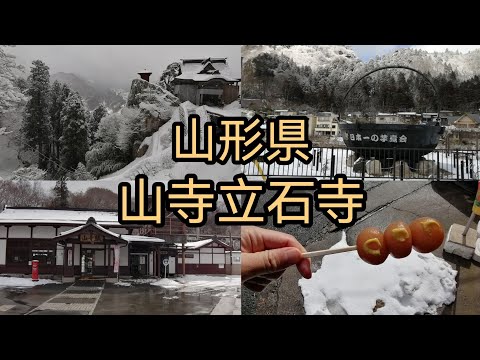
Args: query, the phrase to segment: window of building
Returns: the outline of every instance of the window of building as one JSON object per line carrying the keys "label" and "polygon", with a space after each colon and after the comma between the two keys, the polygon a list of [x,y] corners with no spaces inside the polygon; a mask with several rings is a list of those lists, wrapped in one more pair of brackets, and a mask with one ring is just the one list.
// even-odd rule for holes
{"label": "window of building", "polygon": [[28,261],[30,260],[31,252],[31,240],[15,240],[9,239],[7,240],[6,259],[6,264],[23,264],[28,265]]}
{"label": "window of building", "polygon": [[32,260],[39,260],[39,263],[42,264],[49,265],[53,265],[55,260],[55,258],[53,250],[32,250]]}

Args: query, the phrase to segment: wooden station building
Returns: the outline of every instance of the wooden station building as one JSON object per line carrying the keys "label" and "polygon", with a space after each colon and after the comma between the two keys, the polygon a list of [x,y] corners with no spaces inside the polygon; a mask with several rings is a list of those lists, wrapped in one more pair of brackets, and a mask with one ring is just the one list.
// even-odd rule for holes
{"label": "wooden station building", "polygon": [[[186,242],[185,226],[173,216],[167,216],[165,227],[155,229],[154,233],[143,225],[123,225],[119,223],[117,212],[82,209],[68,209],[22,208],[7,207],[0,214],[0,274],[31,274],[31,260],[39,260],[40,275],[53,275],[68,283],[78,277],[101,277],[113,279],[118,276],[114,271],[115,260],[119,265],[119,275],[137,277],[164,276],[166,270],[168,276],[183,273],[182,256],[186,257],[186,265],[190,263],[189,250],[208,249],[209,256],[198,256],[198,264],[203,266],[185,266],[185,274],[226,274],[231,271],[232,255],[230,246],[216,240],[194,242]],[[115,258],[115,247],[119,247],[119,257]]]}

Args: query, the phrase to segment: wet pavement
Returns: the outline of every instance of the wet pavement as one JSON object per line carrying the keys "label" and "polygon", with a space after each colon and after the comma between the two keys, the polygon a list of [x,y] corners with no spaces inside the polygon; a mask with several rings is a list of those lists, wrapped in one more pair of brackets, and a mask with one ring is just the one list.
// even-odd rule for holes
{"label": "wet pavement", "polygon": [[205,289],[199,292],[180,292],[146,284],[133,284],[127,287],[102,282],[98,284],[51,284],[22,289],[16,288],[0,288],[0,315],[141,315],[240,315],[241,300],[239,287],[237,294],[226,294],[221,291]]}
{"label": "wet pavement", "polygon": [[[386,228],[391,221],[398,220],[409,222],[419,216],[431,216],[441,221],[447,230],[453,223],[466,224],[470,215],[477,183],[429,182],[420,181],[398,182],[379,182],[369,181],[364,184],[368,195],[366,210],[360,213],[356,225],[346,229],[347,241],[353,245],[358,233],[367,226]],[[296,268],[292,267],[286,270],[280,279],[271,283],[262,293],[255,293],[242,286],[242,314],[304,314],[303,299],[298,283],[300,276]],[[443,258],[451,264],[454,269],[458,271],[456,302],[439,310],[443,314],[480,314],[480,265],[443,252],[442,247],[434,252],[435,255]],[[281,230],[294,236],[310,251],[328,249],[341,239],[341,232],[321,213],[314,210],[314,225],[310,228],[304,228],[298,225],[287,225]],[[263,196],[257,207],[261,207],[274,193],[270,192]],[[321,260],[313,260],[311,270],[316,271],[321,265]],[[277,230],[270,221],[265,227]]]}

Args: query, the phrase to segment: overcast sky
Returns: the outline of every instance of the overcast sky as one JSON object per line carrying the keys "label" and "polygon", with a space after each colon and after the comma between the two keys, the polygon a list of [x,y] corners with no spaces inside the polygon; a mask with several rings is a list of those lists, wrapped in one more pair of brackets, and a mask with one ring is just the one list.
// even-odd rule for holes
{"label": "overcast sky", "polygon": [[382,55],[393,51],[399,48],[416,48],[425,50],[429,52],[434,52],[436,51],[441,52],[447,49],[454,51],[458,50],[460,52],[464,53],[475,49],[480,48],[480,45],[352,45],[353,50],[356,52],[358,57],[364,61],[368,61],[378,55]]}
{"label": "overcast sky", "polygon": [[63,72],[74,73],[89,80],[112,87],[120,87],[128,89],[132,79],[138,77],[137,72],[146,68],[153,72],[152,79],[157,82],[162,72],[170,63],[178,61],[182,58],[227,57],[233,76],[240,77],[240,45],[234,45],[138,45],[19,45],[8,51],[17,56],[17,63],[25,66],[28,73],[32,61],[38,59],[44,61],[50,68],[50,73]]}

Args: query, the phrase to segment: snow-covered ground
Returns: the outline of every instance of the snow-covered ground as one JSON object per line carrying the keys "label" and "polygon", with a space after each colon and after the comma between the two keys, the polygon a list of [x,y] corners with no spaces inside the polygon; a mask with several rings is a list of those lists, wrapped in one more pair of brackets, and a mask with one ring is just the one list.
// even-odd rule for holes
{"label": "snow-covered ground", "polygon": [[[446,261],[430,253],[422,254],[413,250],[407,258],[397,259],[389,256],[383,264],[376,266],[371,265],[361,260],[356,251],[325,256],[322,261],[321,268],[315,272],[310,280],[300,279],[299,283],[304,299],[304,307],[307,315],[354,314],[403,314],[407,315],[418,314],[437,314],[438,308],[445,304],[450,304],[455,300],[456,284],[455,278],[457,273]],[[347,246],[345,232],[341,241],[331,248],[341,248]]]}
{"label": "snow-covered ground", "polygon": [[0,276],[0,288],[10,287],[23,288],[27,288],[41,285],[52,284],[59,284],[59,282],[53,280],[45,279],[38,279],[40,280],[35,282],[30,279],[31,278],[8,277]]}
{"label": "snow-covered ground", "polygon": [[216,296],[232,296],[236,297],[240,296],[239,288],[241,284],[241,280],[240,276],[231,275],[227,276],[194,275],[187,275],[184,277],[180,277],[173,279],[164,278],[150,284],[154,286],[159,286],[167,289],[176,290],[177,292],[190,293],[217,292]]}
{"label": "snow-covered ground", "polygon": [[[173,179],[180,179],[184,178],[186,174],[191,173],[195,174],[201,179],[208,179],[216,181],[225,180],[231,180],[233,175],[241,172],[241,166],[228,163],[224,165],[217,164],[209,165],[199,162],[174,162],[172,158],[172,125],[177,122],[185,121],[189,114],[199,114],[202,125],[206,120],[207,110],[224,115],[233,116],[241,116],[241,112],[239,103],[235,102],[227,106],[222,109],[203,106],[198,107],[186,101],[178,108],[174,112],[170,121],[160,127],[158,131],[151,136],[146,138],[140,147],[147,145],[148,149],[142,157],[138,158],[123,168],[114,173],[103,177],[104,180],[119,181],[128,179],[133,180],[137,174],[145,174],[152,179],[166,181]],[[218,143],[214,151],[219,152],[221,147]]]}

